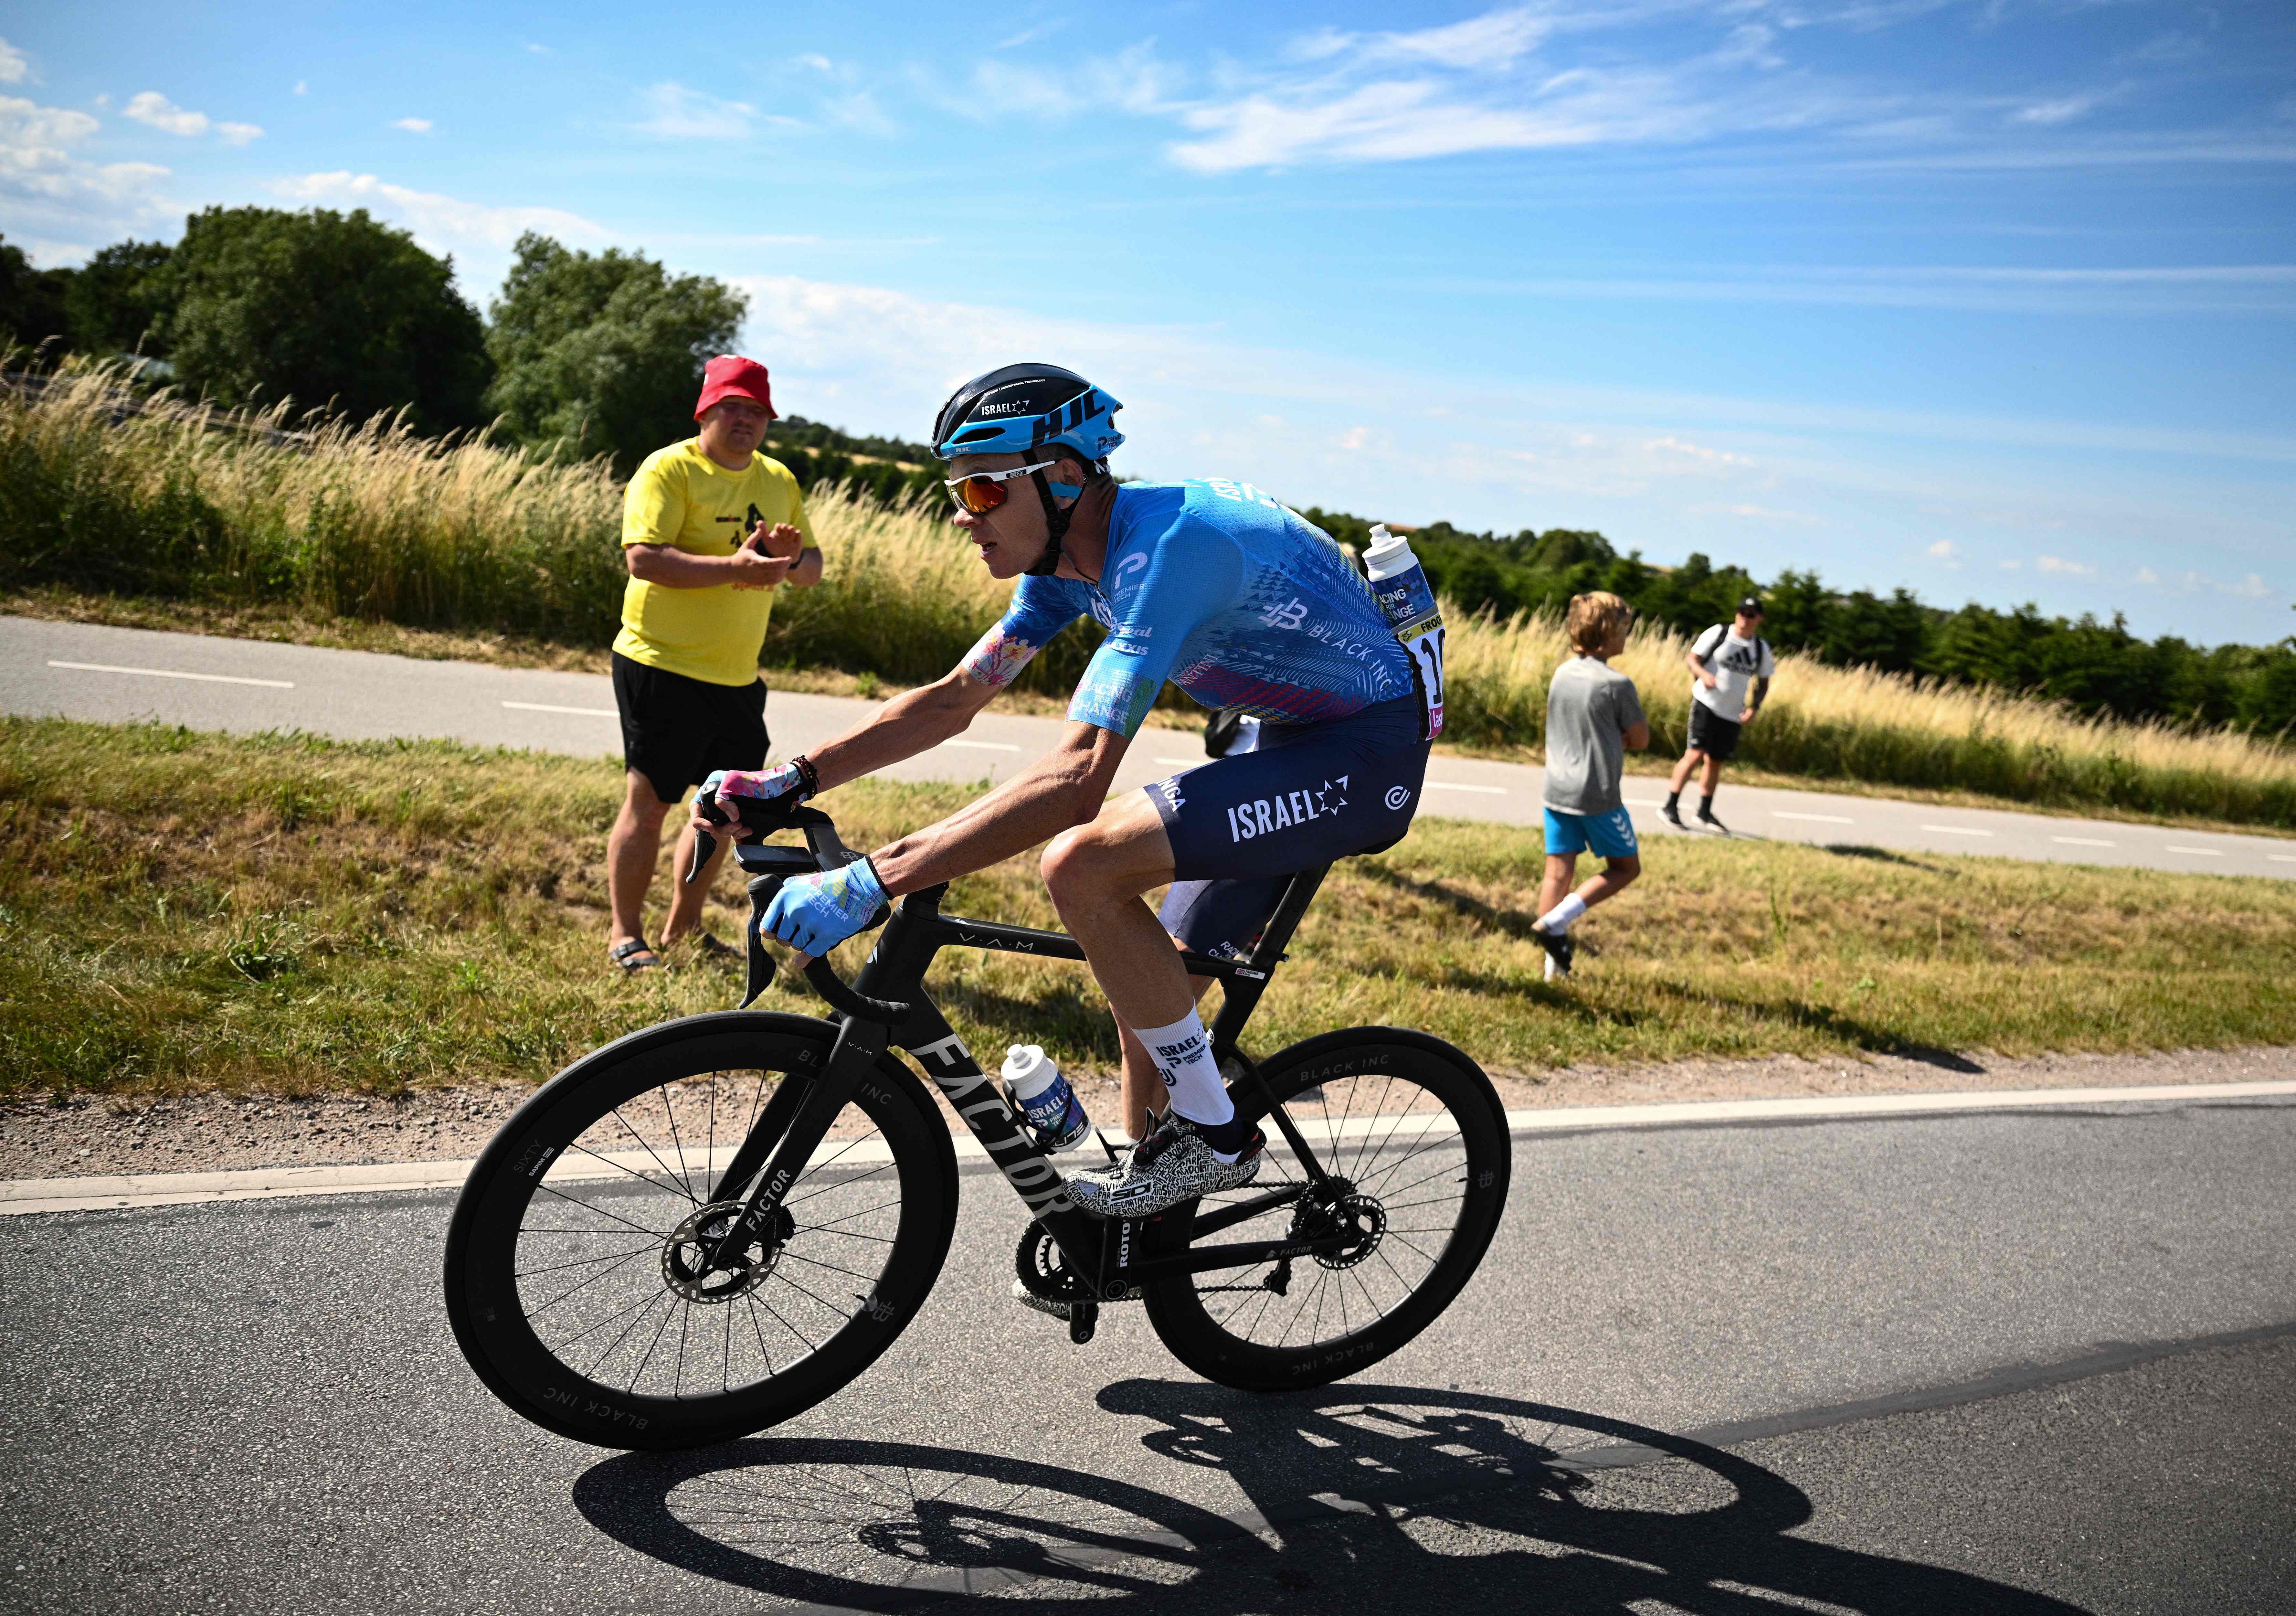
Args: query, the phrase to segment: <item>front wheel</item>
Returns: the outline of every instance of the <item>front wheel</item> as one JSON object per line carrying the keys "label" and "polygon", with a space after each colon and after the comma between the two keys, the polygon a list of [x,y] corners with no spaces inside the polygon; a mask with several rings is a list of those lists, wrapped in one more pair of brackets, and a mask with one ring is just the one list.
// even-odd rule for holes
{"label": "front wheel", "polygon": [[[1460,1051],[1423,1033],[1366,1027],[1324,1035],[1280,1052],[1260,1069],[1268,1090],[1292,1120],[1328,1177],[1321,1186],[1310,1185],[1288,1144],[1243,1086],[1234,1091],[1240,1112],[1264,1125],[1267,1161],[1252,1184],[1167,1213],[1163,1248],[1342,1235],[1338,1250],[1162,1279],[1145,1288],[1146,1313],[1160,1338],[1180,1361],[1209,1379],[1248,1390],[1275,1390],[1318,1385],[1362,1370],[1401,1348],[1442,1313],[1477,1268],[1503,1214],[1511,1171],[1511,1143],[1503,1109],[1485,1074]],[[1289,1188],[1300,1194],[1206,1234],[1202,1222]]]}
{"label": "front wheel", "polygon": [[634,1034],[574,1063],[513,1115],[477,1162],[449,1224],[446,1299],[458,1341],[479,1376],[513,1410],[573,1439],[623,1448],[674,1448],[727,1440],[787,1419],[843,1387],[898,1337],[937,1278],[953,1230],[957,1187],[949,1136],[914,1077],[888,1059],[864,1074],[802,1173],[784,1192],[775,1225],[756,1243],[713,1269],[701,1260],[702,1243],[731,1223],[749,1186],[724,1177],[753,1128],[778,1136],[827,1062],[836,1029],[821,1021],[781,1014],[728,1013],[685,1018]]}

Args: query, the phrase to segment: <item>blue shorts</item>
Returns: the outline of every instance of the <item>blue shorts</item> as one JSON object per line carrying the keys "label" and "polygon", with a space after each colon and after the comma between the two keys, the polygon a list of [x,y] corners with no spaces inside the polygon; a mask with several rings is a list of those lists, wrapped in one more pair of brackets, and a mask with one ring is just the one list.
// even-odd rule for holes
{"label": "blue shorts", "polygon": [[1423,705],[1415,695],[1372,706],[1349,717],[1306,726],[1263,722],[1259,750],[1215,759],[1145,787],[1159,811],[1174,853],[1176,879],[1159,915],[1166,928],[1194,952],[1227,953],[1245,944],[1264,925],[1293,873],[1400,840],[1417,809],[1430,744],[1420,737]]}
{"label": "blue shorts", "polygon": [[1622,807],[1602,816],[1585,816],[1545,808],[1545,847],[1548,855],[1573,855],[1588,849],[1604,858],[1638,857],[1638,843],[1628,810]]}

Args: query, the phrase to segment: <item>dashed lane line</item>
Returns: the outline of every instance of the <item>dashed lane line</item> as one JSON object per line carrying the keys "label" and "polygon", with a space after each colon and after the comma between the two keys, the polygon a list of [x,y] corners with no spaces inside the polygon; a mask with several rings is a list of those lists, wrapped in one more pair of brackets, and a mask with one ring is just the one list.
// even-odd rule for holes
{"label": "dashed lane line", "polygon": [[508,701],[503,701],[501,706],[509,710],[602,718],[619,718],[618,710]]}
{"label": "dashed lane line", "polygon": [[2224,856],[2222,849],[2177,844],[2164,844],[2164,851],[2184,855],[2217,857]]}
{"label": "dashed lane line", "polygon": [[2117,845],[2112,841],[2100,839],[2068,836],[2053,836],[2049,839],[2054,842],[2062,844],[2091,847],[2112,847]]}
{"label": "dashed lane line", "polygon": [[1018,744],[957,739],[953,739],[939,742],[940,746],[978,750],[989,750],[1013,753],[1020,753],[1023,749]]}
{"label": "dashed lane line", "polygon": [[1989,830],[1938,824],[1924,824],[1919,827],[1926,832],[1977,837],[1991,837],[1996,833]]}
{"label": "dashed lane line", "polygon": [[1769,811],[1771,816],[1791,820],[1843,824],[1850,824],[1855,823],[1851,817],[1840,816],[1774,809]]}
{"label": "dashed lane line", "polygon": [[48,660],[45,666],[60,669],[98,672],[282,689],[295,689],[294,682],[234,676],[224,676],[168,669]]}

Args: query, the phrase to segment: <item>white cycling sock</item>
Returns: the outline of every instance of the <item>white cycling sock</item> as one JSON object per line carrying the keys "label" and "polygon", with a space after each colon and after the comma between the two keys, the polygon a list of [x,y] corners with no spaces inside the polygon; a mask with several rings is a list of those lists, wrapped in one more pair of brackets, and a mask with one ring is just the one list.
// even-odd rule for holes
{"label": "white cycling sock", "polygon": [[1165,1027],[1135,1029],[1170,1092],[1172,1110],[1193,1123],[1217,1127],[1234,1120],[1234,1107],[1212,1055],[1209,1038],[1198,1012],[1193,1006],[1182,1020]]}
{"label": "white cycling sock", "polygon": [[1570,925],[1587,913],[1587,904],[1575,893],[1567,897],[1537,922],[1538,929],[1557,935],[1566,932]]}

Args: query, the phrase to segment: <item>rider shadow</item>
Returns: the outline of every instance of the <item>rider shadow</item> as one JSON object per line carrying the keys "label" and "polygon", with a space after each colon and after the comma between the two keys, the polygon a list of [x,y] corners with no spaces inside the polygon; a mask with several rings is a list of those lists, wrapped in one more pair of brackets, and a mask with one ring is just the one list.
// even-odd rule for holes
{"label": "rider shadow", "polygon": [[643,1554],[737,1587],[836,1609],[905,1612],[961,1595],[999,1593],[1005,1607],[1048,1612],[1128,1598],[1160,1616],[1226,1616],[1236,1611],[1368,1609],[1593,1612],[1652,1607],[1726,1616],[1797,1604],[1878,1616],[1970,1612],[2000,1616],[2081,1616],[2075,1606],[1956,1571],[1814,1543],[1789,1535],[1813,1514],[1809,1498],[1783,1477],[1719,1448],[1604,1416],[1476,1393],[1360,1384],[1260,1398],[1198,1382],[1129,1380],[1106,1387],[1098,1400],[1109,1414],[1155,1421],[1140,1442],[1173,1467],[1218,1469],[1251,1507],[1228,1515],[1147,1487],[1058,1466],[912,1443],[763,1438],[688,1454],[617,1456],[578,1478],[573,1500],[594,1526]]}

